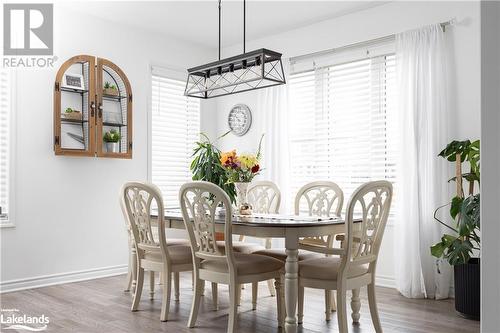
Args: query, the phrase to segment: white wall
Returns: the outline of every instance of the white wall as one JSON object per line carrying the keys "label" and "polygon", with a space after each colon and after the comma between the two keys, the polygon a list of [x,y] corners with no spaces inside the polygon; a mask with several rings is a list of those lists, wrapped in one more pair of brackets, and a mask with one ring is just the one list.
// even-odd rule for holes
{"label": "white wall", "polygon": [[499,113],[500,105],[500,2],[482,2],[481,9],[481,77],[482,94],[481,103],[481,122],[482,126],[481,141],[481,172],[482,182],[481,195],[482,247],[481,270],[481,332],[486,333],[498,332],[500,325],[500,286],[498,282],[500,278],[500,244],[497,239],[500,234],[500,225],[498,219],[498,207],[500,195],[500,181],[497,173],[500,168],[500,156],[499,152],[500,138],[499,132],[500,124],[500,117]]}
{"label": "white wall", "polygon": [[[16,132],[17,154],[15,188],[17,209],[14,228],[1,228],[1,283],[2,289],[19,287],[77,277],[84,277],[99,274],[101,268],[110,268],[104,272],[115,273],[122,270],[127,261],[127,240],[122,217],[118,202],[118,190],[126,180],[147,180],[147,117],[150,83],[150,64],[186,68],[207,60],[207,50],[183,42],[105,21],[61,8],[55,3],[55,53],[60,59],[53,70],[19,70],[17,74],[17,127]],[[88,54],[106,58],[118,65],[127,75],[131,83],[133,94],[134,148],[132,160],[54,156],[53,148],[53,85],[57,69],[66,59],[79,54]],[[61,277],[57,274],[84,271],[80,274]],[[46,275],[53,277],[35,281],[25,280]]]}
{"label": "white wall", "polygon": [[[284,58],[311,53],[380,37],[430,24],[447,21],[453,18],[457,18],[457,25],[447,28],[446,32],[450,38],[455,61],[449,64],[455,79],[451,82],[453,101],[451,108],[454,118],[452,124],[452,138],[462,139],[469,138],[478,138],[480,134],[480,75],[479,71],[480,61],[479,36],[480,26],[479,2],[394,2],[319,23],[298,29],[247,42],[247,51],[264,47],[283,53]],[[222,97],[217,99],[217,110],[212,110],[213,114],[211,127],[212,135],[224,133],[227,128],[227,115],[233,104],[244,103],[249,105],[253,112],[254,125],[247,135],[240,138],[231,134],[222,140],[220,145],[223,149],[254,150],[263,129],[261,110],[255,109],[256,91]],[[394,238],[393,229],[389,226],[385,235],[378,270],[380,283],[390,286],[394,284],[393,242]],[[224,49],[223,58],[241,53],[241,44]]]}

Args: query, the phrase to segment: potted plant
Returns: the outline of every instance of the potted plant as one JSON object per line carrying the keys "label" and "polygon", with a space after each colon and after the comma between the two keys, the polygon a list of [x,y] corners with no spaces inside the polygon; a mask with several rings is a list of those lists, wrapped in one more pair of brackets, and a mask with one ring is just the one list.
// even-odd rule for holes
{"label": "potted plant", "polygon": [[106,81],[104,85],[103,92],[104,95],[108,95],[117,96],[119,95],[119,92],[116,86],[116,85],[113,84],[113,85]]}
{"label": "potted plant", "polygon": [[[200,133],[202,140],[196,143],[193,154],[194,158],[190,166],[193,180],[201,180],[213,183],[217,185],[225,191],[229,197],[232,203],[235,203],[235,198],[236,196],[234,184],[229,182],[227,174],[221,163],[221,152],[210,140],[206,134]],[[224,137],[228,132],[219,137]]]}
{"label": "potted plant", "polygon": [[106,151],[109,153],[118,153],[119,151],[119,146],[121,138],[121,134],[116,130],[115,129],[111,129],[111,130],[105,133],[103,137],[103,141],[105,142],[106,147]]}
{"label": "potted plant", "polygon": [[[431,254],[438,258],[445,258],[454,268],[455,298],[455,308],[458,313],[467,318],[479,319],[480,311],[480,260],[479,256],[480,244],[480,193],[474,193],[475,183],[480,184],[480,144],[479,139],[473,142],[467,140],[463,141],[454,141],[448,144],[444,150],[438,155],[455,164],[456,175],[448,181],[456,182],[456,194],[448,204],[440,207],[435,211],[434,218],[453,232],[443,235],[440,242],[431,247]],[[450,205],[449,214],[455,222],[450,225],[437,218],[437,211]],[[463,188],[463,179],[469,182],[467,195]],[[462,172],[462,163],[467,163],[469,167],[468,172]]]}
{"label": "potted plant", "polygon": [[81,111],[76,110],[71,108],[72,107],[68,107],[63,114],[63,117],[66,119],[82,120],[82,115]]}

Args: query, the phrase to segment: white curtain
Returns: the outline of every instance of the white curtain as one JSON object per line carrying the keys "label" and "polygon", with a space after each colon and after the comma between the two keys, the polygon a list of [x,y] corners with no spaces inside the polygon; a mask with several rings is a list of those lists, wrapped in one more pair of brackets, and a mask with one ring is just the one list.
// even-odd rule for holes
{"label": "white curtain", "polygon": [[[288,86],[286,84],[258,90],[257,97],[257,106],[260,114],[263,114],[263,129],[265,134],[263,144],[263,164],[264,169],[259,179],[273,181],[279,188],[281,192],[281,207],[280,211],[283,213],[290,213],[289,192],[289,175],[290,165],[288,127],[289,118],[288,97]],[[288,77],[288,59],[282,59],[285,76]]]}
{"label": "white curtain", "polygon": [[404,296],[414,298],[434,298],[439,299],[448,297],[451,279],[451,268],[446,262],[433,258],[430,253],[430,246],[439,241],[443,231],[440,226],[433,218],[435,208],[449,201],[447,181],[449,175],[446,162],[437,156],[449,141],[448,132],[448,102],[447,51],[444,33],[439,23],[419,29],[398,34],[396,38],[396,57],[399,92],[399,104],[401,147],[401,153],[399,183],[400,208],[396,224],[396,276],[397,288]]}

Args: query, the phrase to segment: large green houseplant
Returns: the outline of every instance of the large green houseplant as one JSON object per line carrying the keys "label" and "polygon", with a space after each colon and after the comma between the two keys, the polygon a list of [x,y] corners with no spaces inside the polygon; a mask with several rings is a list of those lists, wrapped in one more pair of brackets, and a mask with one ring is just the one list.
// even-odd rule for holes
{"label": "large green houseplant", "polygon": [[[438,258],[444,258],[454,267],[455,283],[455,306],[457,311],[467,317],[479,318],[479,292],[480,288],[479,281],[479,259],[480,241],[480,194],[474,192],[476,182],[480,186],[480,144],[479,139],[473,142],[466,140],[464,141],[454,141],[448,144],[444,150],[440,152],[439,156],[455,164],[456,175],[448,181],[456,183],[456,194],[449,203],[436,209],[434,218],[452,232],[443,235],[440,242],[431,247],[431,254]],[[437,217],[438,210],[449,206],[450,215],[454,222],[450,224],[443,221]],[[463,180],[469,181],[468,191],[464,191]],[[469,168],[463,173],[463,164],[468,164]]]}
{"label": "large green houseplant", "polygon": [[[201,133],[201,140],[196,143],[193,154],[194,159],[193,160],[190,167],[192,174],[192,180],[201,180],[213,183],[217,185],[227,193],[232,203],[235,203],[236,193],[234,183],[230,182],[229,183],[228,174],[221,164],[221,152],[210,140],[206,134]],[[228,132],[227,132],[218,138],[224,137]]]}

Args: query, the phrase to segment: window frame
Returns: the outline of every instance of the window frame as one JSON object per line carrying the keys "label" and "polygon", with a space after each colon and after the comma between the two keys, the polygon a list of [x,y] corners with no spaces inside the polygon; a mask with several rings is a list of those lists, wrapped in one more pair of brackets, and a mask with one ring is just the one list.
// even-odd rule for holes
{"label": "window frame", "polygon": [[15,222],[16,220],[16,169],[15,167],[17,159],[17,144],[16,140],[17,126],[17,107],[17,71],[13,70],[4,70],[9,74],[10,85],[11,87],[10,94],[9,127],[9,134],[8,138],[9,142],[8,147],[9,151],[8,170],[8,185],[9,189],[8,198],[8,212],[7,219],[0,219],[0,228],[12,228],[16,226]]}

